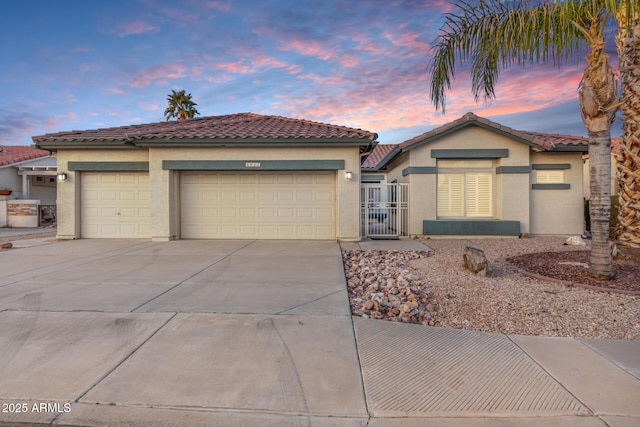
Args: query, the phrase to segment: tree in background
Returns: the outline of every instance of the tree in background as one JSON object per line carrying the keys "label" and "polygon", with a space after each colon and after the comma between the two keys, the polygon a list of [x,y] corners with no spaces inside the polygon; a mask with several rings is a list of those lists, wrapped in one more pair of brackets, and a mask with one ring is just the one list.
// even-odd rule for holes
{"label": "tree in background", "polygon": [[590,181],[591,199],[590,206],[592,241],[589,275],[607,280],[614,276],[609,240],[611,155],[611,141],[610,132],[618,104],[618,86],[605,49],[605,25],[609,16],[602,0],[566,1],[540,1],[533,4],[523,0],[505,2],[498,0],[481,0],[477,6],[463,1],[456,5],[457,11],[446,15],[445,21],[434,49],[434,57],[430,66],[431,84],[431,100],[438,109],[445,110],[446,100],[445,89],[451,89],[451,81],[455,75],[456,60],[462,63],[471,61],[472,91],[475,99],[489,102],[495,98],[494,88],[499,72],[515,64],[522,65],[553,61],[559,64],[578,52],[584,41],[589,49],[586,59],[587,64],[579,89],[581,114],[589,135]]}
{"label": "tree in background", "polygon": [[640,9],[639,2],[635,0],[604,0],[607,8],[617,20],[619,29],[616,38],[616,43],[620,64],[620,75],[622,90],[622,99],[621,108],[624,120],[623,127],[623,142],[617,164],[618,176],[619,212],[617,224],[616,237],[618,244],[626,254],[640,261]]}
{"label": "tree in background", "polygon": [[185,94],[185,89],[178,92],[172,89],[172,93],[167,96],[168,106],[165,110],[164,114],[167,121],[173,118],[177,118],[178,121],[188,119],[200,114],[195,107],[197,104],[192,101],[192,94]]}

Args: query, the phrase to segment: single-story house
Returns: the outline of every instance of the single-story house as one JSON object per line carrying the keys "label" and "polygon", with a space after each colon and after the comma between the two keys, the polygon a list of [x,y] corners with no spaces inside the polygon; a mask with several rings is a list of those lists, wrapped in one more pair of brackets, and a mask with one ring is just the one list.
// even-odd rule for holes
{"label": "single-story house", "polygon": [[26,146],[18,146],[0,145],[0,189],[11,189],[13,198],[20,199],[38,199],[43,204],[54,205],[56,200],[56,160],[49,151]]}
{"label": "single-story house", "polygon": [[[468,112],[463,117],[397,145],[379,144],[363,165],[362,174],[363,185],[396,183],[406,185],[408,193],[407,229],[400,235],[465,235],[580,234],[583,230],[583,155],[588,152],[588,142],[585,138],[520,131],[509,128]],[[369,201],[377,204],[378,193],[369,193]],[[380,214],[374,211],[378,220]]]}
{"label": "single-story house", "polygon": [[0,145],[0,228],[8,225],[14,227],[35,227],[55,222],[56,186],[56,159],[47,151],[25,146]]}
{"label": "single-story house", "polygon": [[514,130],[471,113],[397,145],[377,144],[377,134],[359,129],[290,118],[243,113],[95,130],[63,132],[33,137],[36,147],[57,153],[58,171],[58,238],[150,238],[154,240],[236,238],[259,239],[322,239],[356,241],[366,236],[465,235],[580,234],[583,230],[583,161],[589,147],[586,138]]}
{"label": "single-story house", "polygon": [[93,130],[62,132],[33,137],[36,148],[57,152],[58,180],[58,238],[149,238],[156,241],[200,238],[263,239],[326,239],[356,241],[360,239],[359,194],[361,161],[376,145],[377,134],[354,128],[275,116],[243,113]]}

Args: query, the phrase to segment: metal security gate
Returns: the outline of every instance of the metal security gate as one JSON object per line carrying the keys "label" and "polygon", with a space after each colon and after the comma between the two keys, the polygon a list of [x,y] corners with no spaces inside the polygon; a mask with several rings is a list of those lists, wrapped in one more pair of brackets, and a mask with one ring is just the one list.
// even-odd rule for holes
{"label": "metal security gate", "polygon": [[363,183],[361,186],[361,233],[363,237],[394,238],[408,236],[408,184],[393,184]]}

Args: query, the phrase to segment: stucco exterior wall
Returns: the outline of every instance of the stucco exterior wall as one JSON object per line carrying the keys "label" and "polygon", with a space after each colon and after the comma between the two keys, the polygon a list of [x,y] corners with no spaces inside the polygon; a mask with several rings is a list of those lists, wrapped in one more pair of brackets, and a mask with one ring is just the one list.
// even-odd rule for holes
{"label": "stucco exterior wall", "polygon": [[[407,167],[437,167],[437,159],[432,157],[431,150],[508,149],[508,157],[493,160],[494,171],[500,166],[519,166],[528,167],[530,149],[528,145],[480,127],[473,126],[465,128],[411,149],[408,153],[409,161],[399,163],[387,174],[390,178]],[[530,173],[523,174],[494,174],[494,186],[493,199],[494,219],[519,220],[522,233],[529,233],[529,188]],[[437,173],[412,173],[404,178],[410,183],[410,221],[409,234],[414,235],[423,233],[423,219],[437,220]]]}
{"label": "stucco exterior wall", "polygon": [[[558,235],[581,234],[583,230],[584,204],[583,206],[582,159],[581,153],[532,153],[532,164],[569,164],[570,168],[565,170],[565,183],[570,184],[570,189],[559,189],[531,190],[531,233],[542,235],[556,234]],[[534,176],[531,183],[535,183]]]}
{"label": "stucco exterior wall", "polygon": [[12,195],[16,198],[22,198],[22,177],[18,176],[17,171],[14,167],[9,166],[7,167],[0,168],[0,189],[8,189],[12,190]]}
{"label": "stucco exterior wall", "polygon": [[67,173],[67,182],[58,182],[57,187],[57,237],[61,239],[76,239],[81,237],[80,198],[80,193],[82,173],[69,170],[68,163],[72,161],[105,162],[127,162],[131,161],[142,162],[148,161],[148,150],[141,149],[119,150],[59,150],[57,156],[57,171]]}

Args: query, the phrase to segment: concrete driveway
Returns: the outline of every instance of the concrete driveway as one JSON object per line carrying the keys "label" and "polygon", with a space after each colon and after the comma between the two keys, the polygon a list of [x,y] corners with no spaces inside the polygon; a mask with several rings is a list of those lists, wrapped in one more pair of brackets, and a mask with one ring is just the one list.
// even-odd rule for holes
{"label": "concrete driveway", "polygon": [[[124,420],[158,418],[157,407],[166,409],[163,419],[210,425],[214,414],[222,424],[245,425],[253,419],[261,425],[296,423],[317,423],[331,416],[331,423],[343,421],[348,425],[368,418],[339,248],[336,242],[312,241],[191,241],[155,242],[131,240],[79,240],[44,244],[0,252],[0,371],[0,402],[19,404],[29,402],[28,413],[1,413],[0,421],[91,425],[91,419],[106,418],[116,425]],[[55,404],[52,411],[33,412],[33,402]],[[72,410],[65,411],[64,403],[72,403]]]}

